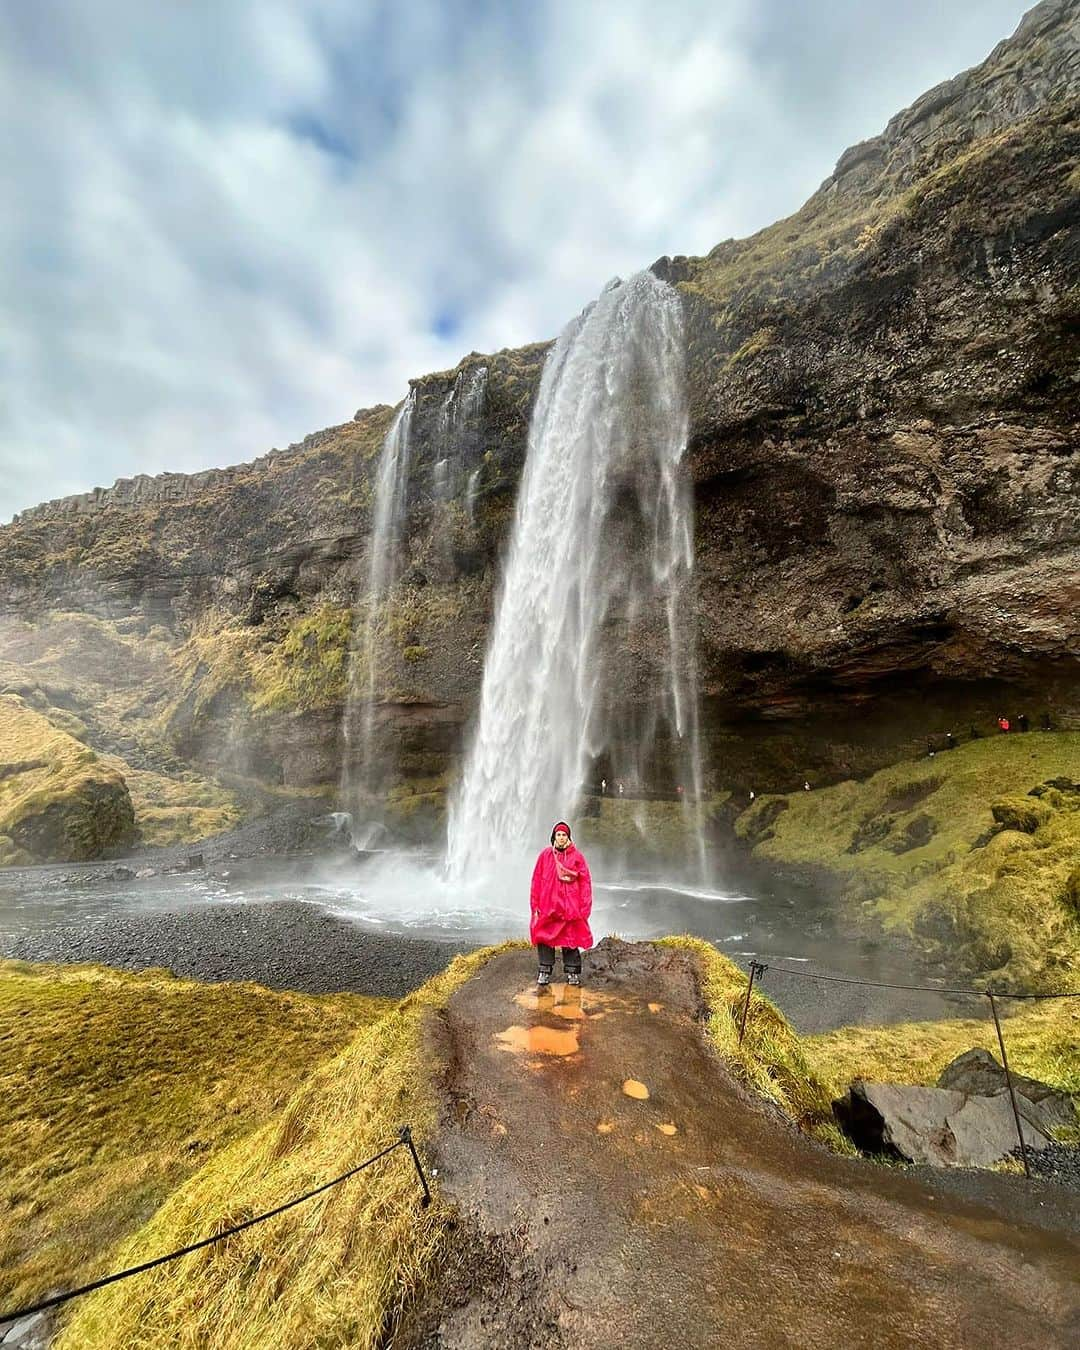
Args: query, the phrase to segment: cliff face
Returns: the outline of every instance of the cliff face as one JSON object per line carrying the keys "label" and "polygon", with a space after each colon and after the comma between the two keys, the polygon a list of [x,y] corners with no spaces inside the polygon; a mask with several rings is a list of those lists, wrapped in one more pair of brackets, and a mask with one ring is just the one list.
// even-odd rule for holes
{"label": "cliff face", "polygon": [[[692,425],[689,457],[697,504],[697,603],[712,782],[778,784],[814,766],[824,775],[865,767],[930,730],[960,718],[991,718],[1006,697],[1080,724],[1076,655],[1080,648],[1080,472],[1076,455],[1080,382],[1080,0],[1045,0],[981,66],[929,92],[873,139],[844,153],[831,177],[800,211],[748,240],[725,242],[704,258],[661,259],[653,269],[681,289],[687,304]],[[153,718],[184,757],[291,784],[336,784],[343,752],[339,736],[353,605],[363,599],[377,455],[393,412],[379,407],[244,467],[128,482],[22,513],[0,536],[0,663],[55,611],[81,612],[170,646],[172,666]],[[465,359],[456,370],[418,379],[402,581],[377,617],[381,728],[398,774],[437,783],[457,752],[474,697],[546,345]],[[650,655],[639,634],[618,632],[625,690],[633,699],[635,668]],[[836,731],[852,703],[868,709],[855,730]],[[78,700],[78,650],[69,651],[69,697]]]}

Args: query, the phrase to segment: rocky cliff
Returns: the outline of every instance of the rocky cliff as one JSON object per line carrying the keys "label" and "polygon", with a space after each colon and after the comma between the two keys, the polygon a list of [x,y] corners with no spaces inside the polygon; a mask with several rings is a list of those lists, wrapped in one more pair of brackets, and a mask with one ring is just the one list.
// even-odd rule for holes
{"label": "rocky cliff", "polygon": [[[724,242],[704,258],[662,258],[653,269],[681,289],[687,306],[692,423],[689,455],[697,506],[697,605],[711,785],[778,787],[871,769],[960,720],[986,723],[1004,707],[1080,726],[1080,473],[1076,456],[1080,375],[1080,0],[1044,0],[983,64],[927,93],[876,137],[842,154],[834,173],[798,213],[746,240]],[[332,789],[340,777],[348,651],[364,600],[375,469],[392,410],[381,406],[244,467],[138,479],[27,511],[0,532],[0,657],[9,679],[36,680],[47,657],[53,688],[77,714],[92,701],[82,678],[79,644],[50,641],[56,614],[87,616],[133,650],[151,642],[158,657],[143,708],[127,708],[122,733],[155,769],[170,755],[274,784]],[[415,380],[410,507],[401,581],[376,619],[381,729],[396,778],[437,794],[454,762],[478,688],[484,645],[546,344],[492,356],[470,355],[456,369]],[[649,637],[616,618],[610,636],[630,701]]]}

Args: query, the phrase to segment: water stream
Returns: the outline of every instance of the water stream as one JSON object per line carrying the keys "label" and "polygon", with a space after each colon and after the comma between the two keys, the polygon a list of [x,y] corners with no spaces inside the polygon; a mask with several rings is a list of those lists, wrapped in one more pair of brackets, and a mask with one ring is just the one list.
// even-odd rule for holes
{"label": "water stream", "polygon": [[[385,602],[398,576],[403,527],[407,513],[412,424],[416,394],[414,386],[397,412],[385,437],[379,464],[370,542],[364,618],[358,637],[354,633],[347,687],[349,693],[342,725],[345,744],[342,772],[342,800],[353,809],[359,790],[368,790],[371,784],[379,626]],[[360,765],[358,782],[356,776],[356,763]]]}

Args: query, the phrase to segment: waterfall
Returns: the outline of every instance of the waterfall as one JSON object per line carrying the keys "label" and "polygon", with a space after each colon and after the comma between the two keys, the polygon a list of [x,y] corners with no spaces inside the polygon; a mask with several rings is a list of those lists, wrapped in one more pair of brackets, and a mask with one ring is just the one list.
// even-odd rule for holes
{"label": "waterfall", "polygon": [[381,612],[398,575],[401,539],[406,514],[412,423],[416,395],[415,386],[400,406],[385,437],[378,468],[369,555],[364,624],[358,636],[354,633],[347,689],[347,703],[343,725],[347,749],[344,760],[342,791],[349,802],[355,789],[353,758],[360,759],[362,786],[366,788],[371,782],[378,645]]}
{"label": "waterfall", "polygon": [[[586,311],[567,326],[547,358],[529,432],[527,456],[502,586],[485,662],[478,717],[460,788],[450,807],[447,863],[452,880],[489,873],[493,860],[522,855],[546,843],[552,820],[573,813],[587,774],[602,755],[618,765],[646,765],[659,720],[674,744],[688,801],[700,798],[696,684],[689,584],[694,559],[691,503],[681,464],[688,430],[682,304],[676,292],[648,271],[612,284]],[[629,739],[621,710],[630,685],[647,694],[638,704],[652,710]],[[634,653],[633,642],[618,647],[617,632],[650,636],[646,658],[626,654],[620,668],[611,667],[611,648]]]}

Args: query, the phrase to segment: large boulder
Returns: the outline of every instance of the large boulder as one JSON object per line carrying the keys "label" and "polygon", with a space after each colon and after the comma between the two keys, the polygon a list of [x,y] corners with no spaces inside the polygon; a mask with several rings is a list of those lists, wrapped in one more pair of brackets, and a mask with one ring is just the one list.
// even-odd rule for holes
{"label": "large boulder", "polygon": [[[1008,1089],[1005,1070],[987,1049],[974,1048],[956,1057],[942,1072],[937,1081],[938,1088],[955,1090],[970,1095],[994,1095]],[[1048,1129],[1073,1128],[1080,1124],[1072,1098],[1069,1094],[1040,1081],[1013,1072],[1012,1077],[1018,1100],[1022,1097],[1037,1113],[1038,1120]]]}
{"label": "large boulder", "polygon": [[[851,1085],[847,1097],[834,1104],[835,1115],[850,1138],[865,1152],[882,1153],[911,1162],[942,1166],[990,1166],[1018,1147],[1016,1127],[1007,1090],[984,1096],[935,1087],[873,1083],[858,1079]],[[1049,1143],[1048,1133],[1031,1117],[1037,1109],[1024,1099],[1018,1099],[1026,1147],[1037,1151]]]}
{"label": "large boulder", "polygon": [[0,695],[0,865],[40,862],[82,861],[100,857],[103,853],[130,845],[135,839],[135,821],[132,800],[124,777],[87,747],[15,695]]}

